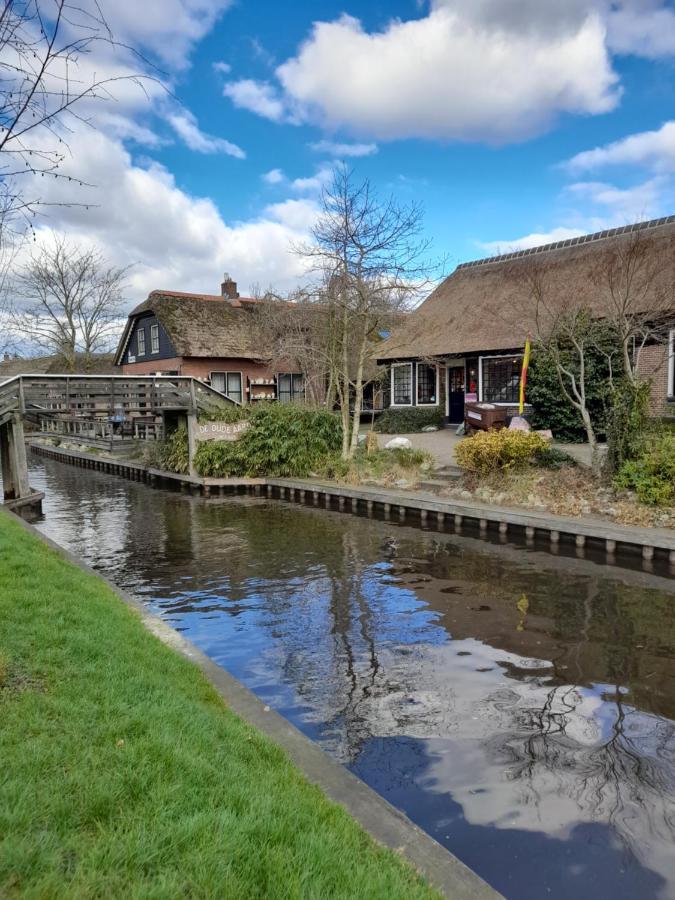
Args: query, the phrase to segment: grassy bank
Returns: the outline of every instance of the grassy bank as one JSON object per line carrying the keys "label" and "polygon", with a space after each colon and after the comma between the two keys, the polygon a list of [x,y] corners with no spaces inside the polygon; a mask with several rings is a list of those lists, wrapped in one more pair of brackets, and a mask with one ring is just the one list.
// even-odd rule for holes
{"label": "grassy bank", "polygon": [[306,781],[278,747],[226,709],[198,670],[146,631],[140,621],[104,583],[68,563],[0,511],[0,895],[4,897],[180,897],[273,898],[302,897],[425,898],[436,896],[397,855],[375,845],[349,815]]}

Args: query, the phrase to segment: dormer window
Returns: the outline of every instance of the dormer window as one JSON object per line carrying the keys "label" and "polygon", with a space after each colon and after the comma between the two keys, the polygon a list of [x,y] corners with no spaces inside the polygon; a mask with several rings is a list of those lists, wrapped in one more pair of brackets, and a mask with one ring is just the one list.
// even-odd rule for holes
{"label": "dormer window", "polygon": [[137,356],[144,356],[146,353],[146,349],[145,330],[142,326],[137,333]]}
{"label": "dormer window", "polygon": [[155,354],[159,353],[160,348],[159,339],[159,327],[156,323],[150,326],[151,344],[151,353]]}

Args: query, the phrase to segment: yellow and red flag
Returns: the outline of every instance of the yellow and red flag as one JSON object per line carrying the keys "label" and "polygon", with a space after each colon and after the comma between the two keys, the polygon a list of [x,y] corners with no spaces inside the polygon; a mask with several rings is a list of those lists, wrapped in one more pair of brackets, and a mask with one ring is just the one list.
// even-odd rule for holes
{"label": "yellow and red flag", "polygon": [[525,394],[530,354],[530,339],[528,335],[526,340],[521,373],[519,399],[519,413],[522,417],[524,411],[525,399]]}

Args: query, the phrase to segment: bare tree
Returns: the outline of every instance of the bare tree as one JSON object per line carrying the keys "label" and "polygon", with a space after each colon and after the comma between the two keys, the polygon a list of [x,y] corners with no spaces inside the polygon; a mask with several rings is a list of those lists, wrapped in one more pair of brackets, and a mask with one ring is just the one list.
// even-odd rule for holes
{"label": "bare tree", "polygon": [[142,88],[148,77],[124,73],[100,78],[91,67],[85,66],[85,58],[98,47],[117,48],[139,55],[115,41],[96,0],[85,0],[81,3],[68,0],[4,0],[0,13],[0,206],[5,212],[2,224],[19,228],[32,227],[32,220],[42,203],[35,186],[25,187],[26,175],[64,179],[76,185],[84,183],[60,171],[68,151],[67,139],[75,122],[90,124],[91,100],[112,99],[111,90],[115,82],[132,80]]}
{"label": "bare tree", "polygon": [[635,386],[641,381],[640,370],[641,353],[647,344],[667,344],[669,330],[672,326],[675,291],[675,284],[669,276],[671,269],[665,264],[660,252],[655,254],[649,232],[637,230],[610,245],[604,254],[599,255],[597,263],[591,271],[590,280],[597,293],[599,313],[613,333],[620,352],[620,371],[630,385]]}
{"label": "bare tree", "polygon": [[574,297],[567,302],[561,302],[559,291],[552,283],[551,269],[544,264],[533,261],[526,266],[514,267],[512,274],[523,291],[527,320],[534,323],[534,337],[536,344],[546,352],[554,364],[562,395],[579,413],[591,451],[593,470],[598,473],[601,465],[596,427],[589,406],[589,356],[598,347],[601,328],[600,319]]}
{"label": "bare tree", "polygon": [[109,348],[118,333],[123,304],[123,293],[128,269],[109,266],[99,251],[92,249],[81,249],[68,243],[65,238],[55,237],[53,242],[33,254],[30,260],[17,275],[14,283],[21,305],[14,310],[11,319],[13,330],[24,340],[60,357],[67,370],[74,371],[78,353],[84,354],[85,367],[90,362],[92,354]]}
{"label": "bare tree", "polygon": [[348,168],[341,166],[334,171],[331,185],[322,192],[321,213],[313,231],[313,241],[294,248],[306,261],[311,272],[318,278],[313,297],[323,308],[328,330],[324,349],[330,390],[334,390],[343,423],[343,458],[352,458],[358,443],[358,433],[367,365],[379,332],[391,327],[392,318],[401,313],[427,287],[432,266],[423,258],[430,244],[422,235],[422,209],[417,203],[402,207],[392,198],[383,201],[377,197],[368,180],[357,184]]}

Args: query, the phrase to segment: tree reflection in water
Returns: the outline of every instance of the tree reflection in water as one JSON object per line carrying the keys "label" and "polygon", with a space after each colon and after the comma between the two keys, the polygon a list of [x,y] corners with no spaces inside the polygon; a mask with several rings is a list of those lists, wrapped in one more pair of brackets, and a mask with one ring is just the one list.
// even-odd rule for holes
{"label": "tree reflection in water", "polygon": [[[675,614],[672,584],[627,573],[612,573],[584,561],[559,559],[461,537],[421,532],[398,525],[294,506],[243,499],[205,502],[42,461],[38,471],[48,492],[44,531],[147,600],[215,659],[411,814],[480,869],[497,845],[509,847],[510,858],[495,865],[514,869],[516,857],[526,860],[534,844],[563,858],[559,845],[595,828],[596,865],[615,866],[614,851],[597,838],[601,829],[613,830],[627,852],[660,874],[640,870],[632,883],[651,893],[661,877],[675,897],[672,849],[675,832]],[[533,864],[527,872],[529,896],[543,896],[546,879]],[[462,845],[460,819],[469,838]]]}

